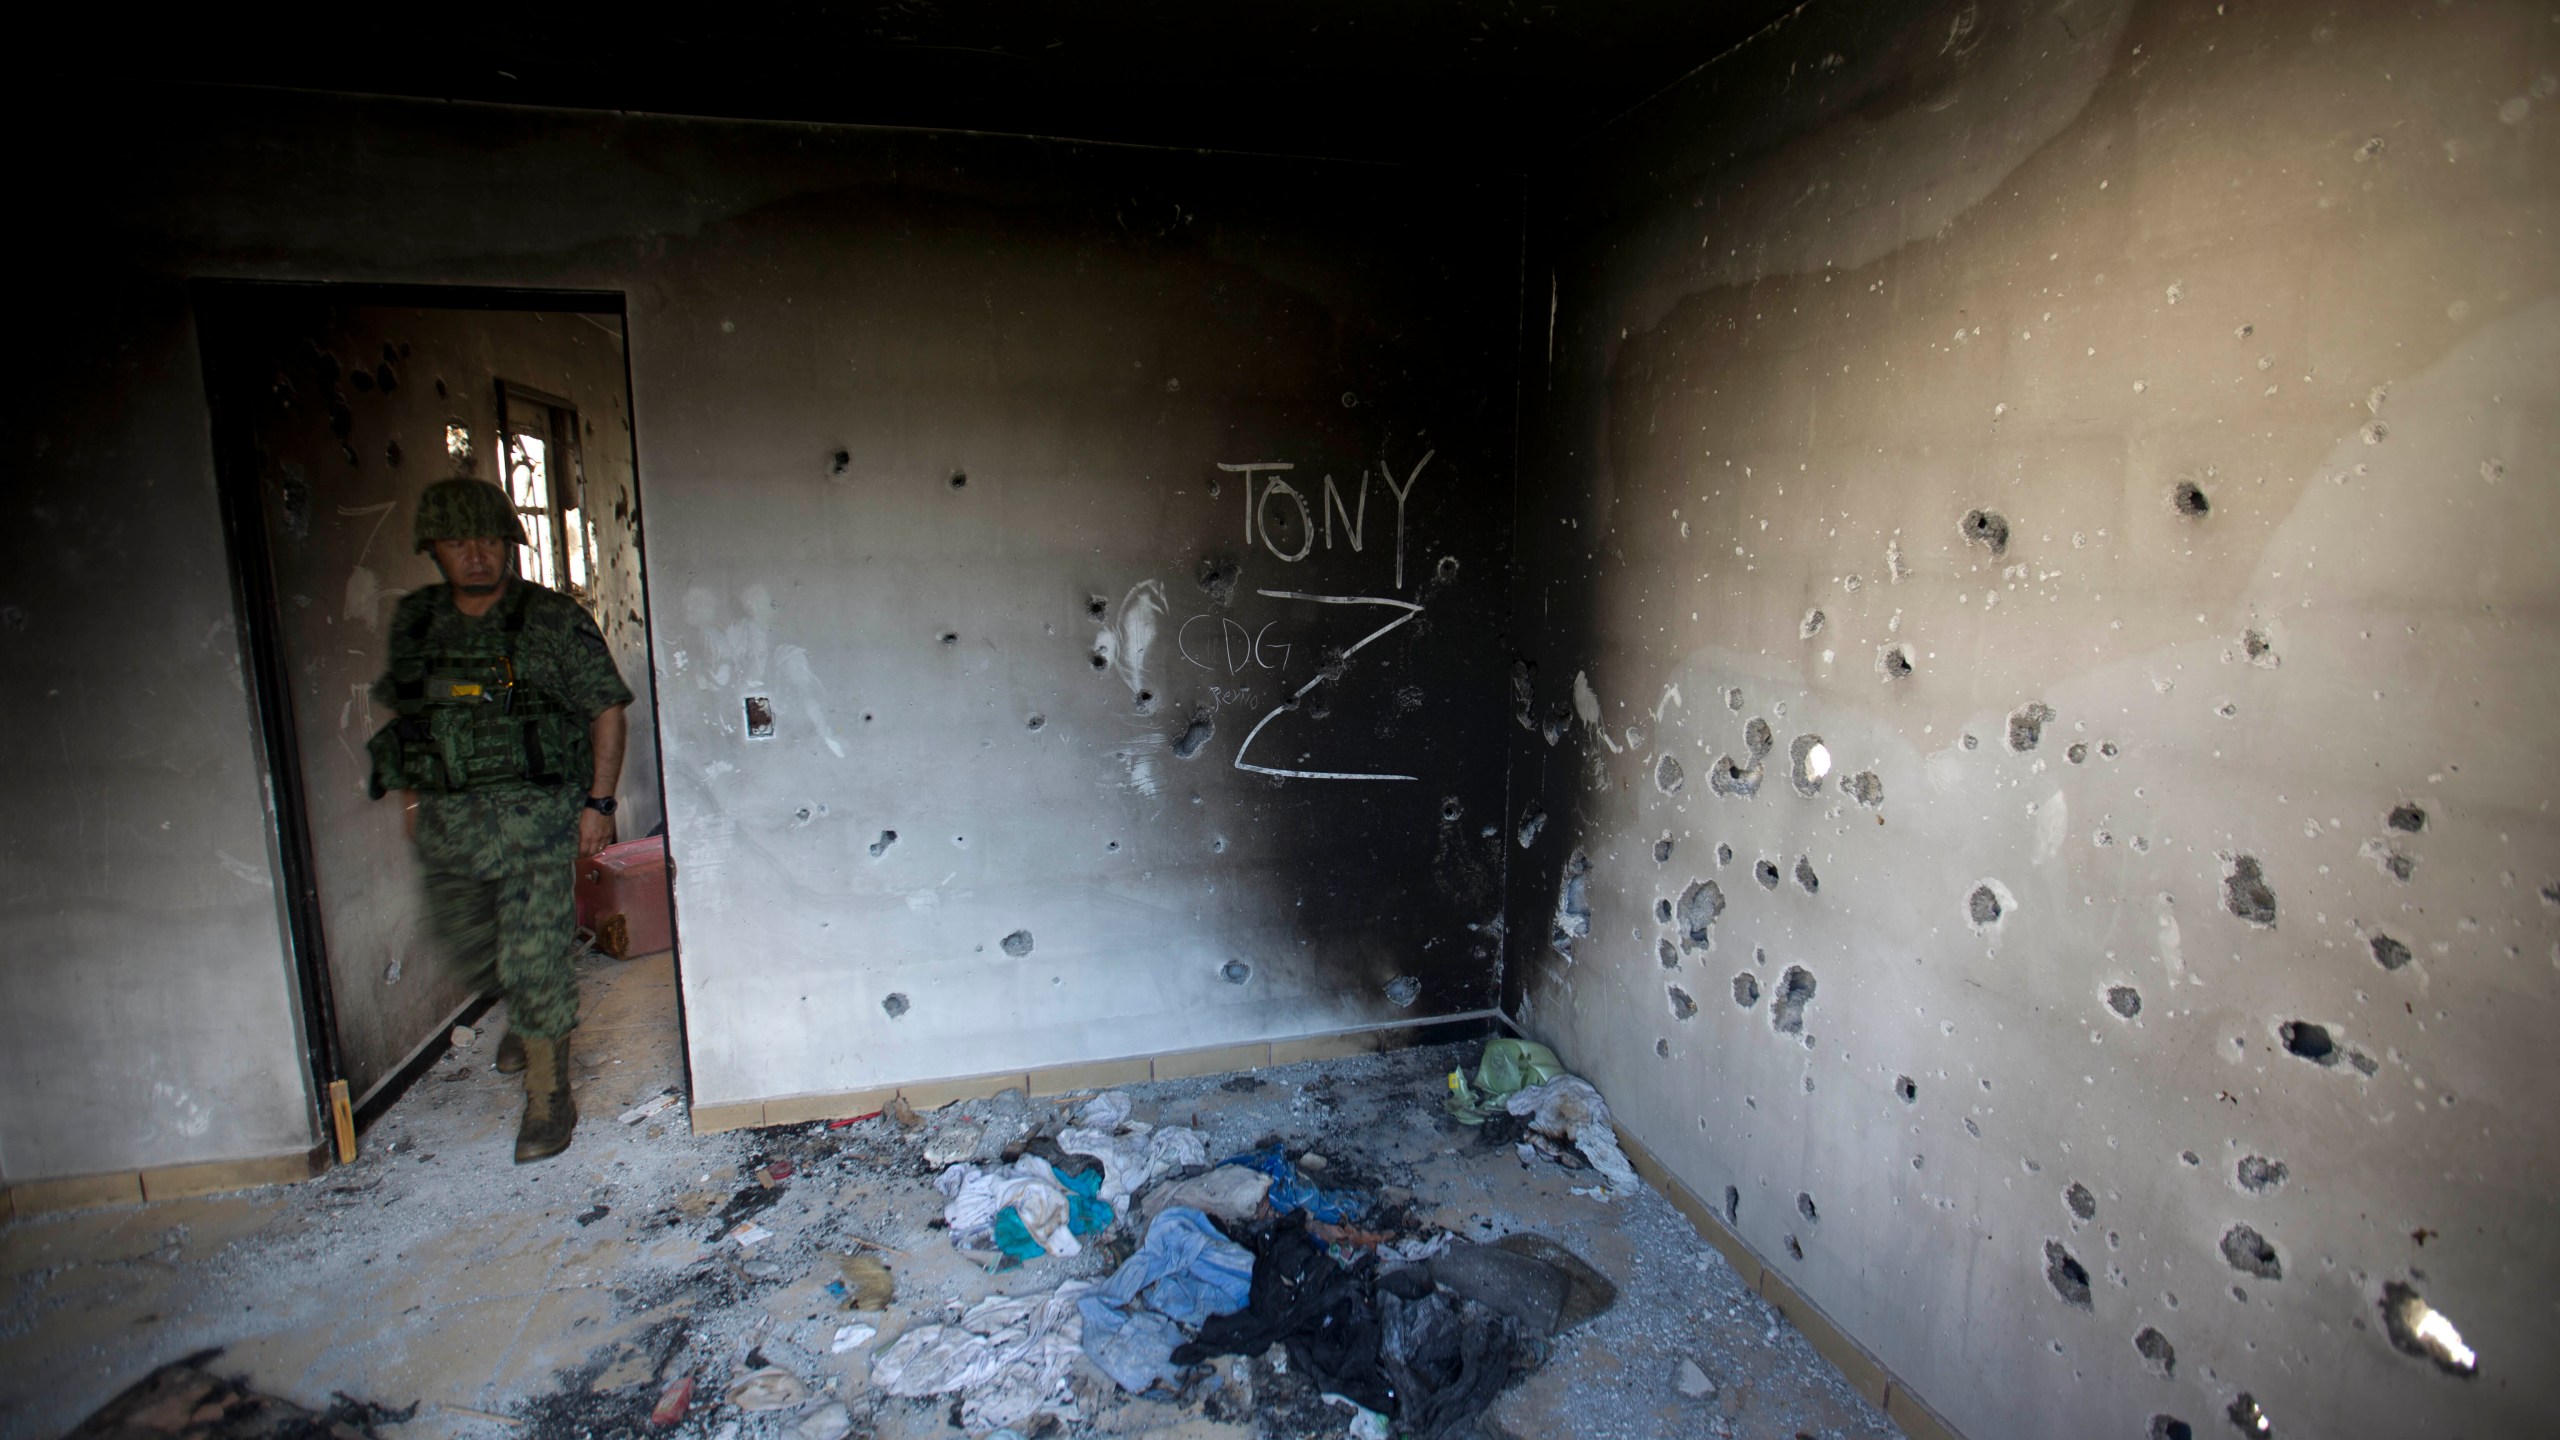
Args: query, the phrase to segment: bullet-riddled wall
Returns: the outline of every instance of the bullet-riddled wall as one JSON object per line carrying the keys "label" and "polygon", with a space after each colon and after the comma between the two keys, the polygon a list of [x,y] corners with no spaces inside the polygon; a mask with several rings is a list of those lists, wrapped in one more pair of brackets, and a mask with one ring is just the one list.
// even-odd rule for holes
{"label": "bullet-riddled wall", "polygon": [[1064,143],[204,91],[117,120],[50,157],[72,172],[109,151],[130,181],[99,200],[33,325],[62,363],[39,393],[47,423],[7,501],[6,672],[14,693],[79,692],[10,707],[11,891],[0,961],[0,1052],[10,1055],[0,1166],[10,1181],[289,1148],[311,1137],[212,485],[203,392],[181,280],[202,275],[619,291],[627,302],[636,465],[695,1101],[704,1106],[1309,1035],[1489,1009],[1498,997],[1503,718],[1499,630],[1507,581],[1519,224],[1518,180]]}
{"label": "bullet-riddled wall", "polygon": [[2552,821],[2560,426],[2559,31],[2542,6],[2307,7],[2188,4],[1810,6],[1607,131],[1536,197],[1527,367],[1515,797],[1546,824],[1514,866],[1512,1007],[1603,1087],[1618,1115],[1774,1267],[1974,1440],[2070,1435],[2528,1433],[2560,1405],[2548,1365],[2552,1122],[2544,1025],[2560,989],[2560,829]]}

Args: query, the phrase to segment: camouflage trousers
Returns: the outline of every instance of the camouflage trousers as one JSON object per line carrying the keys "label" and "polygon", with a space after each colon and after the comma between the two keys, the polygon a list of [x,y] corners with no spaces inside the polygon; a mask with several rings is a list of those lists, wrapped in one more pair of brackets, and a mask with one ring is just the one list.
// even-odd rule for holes
{"label": "camouflage trousers", "polygon": [[513,787],[467,794],[421,794],[417,844],[425,872],[426,919],[443,955],[474,991],[502,990],[512,1031],[531,1038],[558,1038],[577,1025],[580,987],[573,960],[578,796]]}

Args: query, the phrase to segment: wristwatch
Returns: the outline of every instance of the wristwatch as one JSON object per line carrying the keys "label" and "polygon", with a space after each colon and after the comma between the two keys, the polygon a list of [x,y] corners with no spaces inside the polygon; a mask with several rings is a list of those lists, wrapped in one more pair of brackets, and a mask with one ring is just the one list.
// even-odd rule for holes
{"label": "wristwatch", "polygon": [[617,808],[617,802],[614,796],[598,796],[590,795],[585,798],[585,807],[609,818],[615,815]]}

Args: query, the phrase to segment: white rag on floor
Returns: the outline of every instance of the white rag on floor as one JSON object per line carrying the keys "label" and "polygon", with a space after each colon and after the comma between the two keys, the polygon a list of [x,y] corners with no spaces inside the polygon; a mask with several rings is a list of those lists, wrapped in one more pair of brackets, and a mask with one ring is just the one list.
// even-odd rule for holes
{"label": "white rag on floor", "polygon": [[948,1198],[944,1217],[957,1247],[970,1250],[994,1250],[992,1228],[1001,1210],[1013,1208],[1031,1234],[1053,1255],[1072,1256],[1082,1248],[1071,1232],[1067,1196],[1048,1163],[1035,1156],[1024,1156],[1009,1167],[989,1170],[970,1164],[951,1165],[936,1181],[936,1188]]}
{"label": "white rag on floor", "polygon": [[1077,1302],[1095,1288],[1090,1282],[1068,1281],[1048,1296],[986,1298],[951,1325],[926,1325],[906,1334],[872,1363],[871,1380],[887,1393],[904,1397],[963,1393],[962,1425],[973,1433],[1019,1425],[1044,1411],[1070,1421],[1080,1418],[1065,1379],[1081,1351],[1083,1322]]}
{"label": "white rag on floor", "polygon": [[1530,1128],[1540,1134],[1573,1144],[1615,1191],[1630,1191],[1639,1187],[1638,1178],[1619,1147],[1604,1098],[1588,1081],[1568,1075],[1538,1086],[1524,1088],[1510,1096],[1505,1107],[1512,1115],[1526,1117]]}
{"label": "white rag on floor", "polygon": [[1207,1164],[1206,1144],[1194,1130],[1181,1127],[1152,1128],[1142,1122],[1124,1121],[1111,1128],[1067,1128],[1057,1137],[1060,1148],[1068,1154],[1088,1156],[1100,1160],[1106,1173],[1097,1197],[1113,1207],[1115,1214],[1125,1212],[1128,1197],[1172,1170]]}
{"label": "white rag on floor", "polygon": [[1139,1203],[1139,1220],[1150,1222],[1165,1209],[1175,1206],[1194,1208],[1217,1218],[1240,1223],[1252,1220],[1259,1213],[1273,1181],[1269,1175],[1237,1165],[1225,1165],[1188,1179],[1160,1184],[1147,1191]]}

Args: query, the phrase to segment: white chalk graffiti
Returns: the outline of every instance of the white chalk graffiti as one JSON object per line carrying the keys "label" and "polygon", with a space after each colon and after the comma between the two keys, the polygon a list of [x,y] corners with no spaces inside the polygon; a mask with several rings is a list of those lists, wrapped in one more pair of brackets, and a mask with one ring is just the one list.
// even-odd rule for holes
{"label": "white chalk graffiti", "polygon": [[[1254,545],[1258,531],[1265,550],[1286,564],[1306,560],[1315,548],[1319,511],[1326,549],[1333,548],[1334,516],[1340,515],[1350,548],[1357,554],[1363,547],[1368,469],[1361,469],[1354,507],[1346,505],[1332,475],[1323,476],[1317,508],[1311,509],[1305,493],[1277,473],[1294,471],[1294,462],[1263,461],[1236,463],[1218,462],[1216,469],[1244,477],[1245,545]],[[1384,458],[1379,465],[1379,477],[1397,501],[1393,587],[1402,589],[1406,504],[1422,473],[1437,453],[1431,449],[1412,467],[1401,486]],[[1300,542],[1294,551],[1283,551],[1273,537],[1265,514],[1274,497],[1283,497],[1295,510]],[[1257,480],[1268,471],[1274,478]]]}
{"label": "white chalk graffiti", "polygon": [[[1399,774],[1313,771],[1265,766],[1246,762],[1245,756],[1257,735],[1278,715],[1297,706],[1303,697],[1330,677],[1321,672],[1264,715],[1247,734],[1233,762],[1235,768],[1279,777],[1334,780],[1413,780],[1419,777]],[[1269,598],[1339,605],[1374,605],[1394,608],[1401,613],[1342,652],[1344,660],[1413,618],[1423,607],[1416,603],[1384,597],[1322,595],[1282,590],[1261,590],[1256,593]]]}

